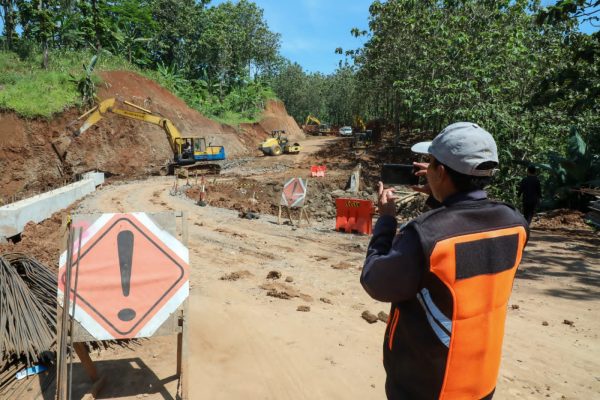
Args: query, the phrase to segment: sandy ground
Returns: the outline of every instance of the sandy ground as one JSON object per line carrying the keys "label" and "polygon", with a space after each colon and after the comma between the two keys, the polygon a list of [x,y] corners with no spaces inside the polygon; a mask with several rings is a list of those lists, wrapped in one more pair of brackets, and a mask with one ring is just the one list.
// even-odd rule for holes
{"label": "sandy ground", "polygon": [[[333,219],[296,229],[289,225],[277,225],[275,216],[263,215],[257,220],[240,219],[235,211],[211,207],[199,207],[186,197],[169,195],[174,178],[155,177],[147,180],[106,186],[82,202],[77,212],[186,211],[188,216],[192,287],[189,314],[189,399],[385,399],[382,359],[383,322],[370,324],[361,318],[362,311],[387,312],[390,306],[370,299],[359,284],[360,271],[369,237],[336,233]],[[599,238],[588,232],[569,231],[565,233],[536,230],[534,226],[524,260],[518,273],[509,307],[502,364],[495,399],[591,399],[600,397],[600,317],[600,262],[598,258]],[[130,399],[176,399],[177,382],[175,378],[175,336],[145,340],[129,349],[120,348],[92,356],[100,372],[109,378],[99,398]],[[75,394],[82,394],[89,385],[76,363]],[[286,299],[268,296],[264,284],[297,297]],[[258,158],[256,163],[285,162],[293,156],[278,158]],[[238,280],[222,280],[223,275],[246,270]],[[266,278],[270,271],[280,271],[281,279],[270,280]],[[310,312],[297,311],[298,306],[310,306]]]}

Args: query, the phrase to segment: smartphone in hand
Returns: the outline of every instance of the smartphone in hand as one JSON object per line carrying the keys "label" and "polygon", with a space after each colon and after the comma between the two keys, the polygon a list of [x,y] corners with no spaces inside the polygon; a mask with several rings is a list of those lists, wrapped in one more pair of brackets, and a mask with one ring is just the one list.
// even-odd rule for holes
{"label": "smartphone in hand", "polygon": [[384,184],[393,185],[418,185],[419,177],[415,175],[417,169],[411,164],[383,164],[381,171],[381,180]]}

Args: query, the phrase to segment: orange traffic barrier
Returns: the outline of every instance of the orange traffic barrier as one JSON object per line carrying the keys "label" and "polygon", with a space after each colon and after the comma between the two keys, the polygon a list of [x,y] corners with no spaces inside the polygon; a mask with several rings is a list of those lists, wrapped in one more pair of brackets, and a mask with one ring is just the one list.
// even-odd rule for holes
{"label": "orange traffic barrier", "polygon": [[338,198],[336,201],[336,231],[344,231],[349,233],[354,232],[364,234],[372,234],[372,216],[374,212],[373,202],[369,200],[364,200],[348,198]]}
{"label": "orange traffic barrier", "polygon": [[313,165],[312,167],[311,165],[311,176],[314,177],[323,177],[325,176],[326,166],[317,166]]}

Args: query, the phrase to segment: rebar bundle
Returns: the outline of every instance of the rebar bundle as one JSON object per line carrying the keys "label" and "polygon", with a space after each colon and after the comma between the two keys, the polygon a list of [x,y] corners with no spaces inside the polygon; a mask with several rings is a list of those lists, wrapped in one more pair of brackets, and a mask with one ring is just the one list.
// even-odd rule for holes
{"label": "rebar bundle", "polygon": [[56,340],[56,300],[57,276],[45,266],[34,259],[23,254],[15,253],[0,255],[0,392],[9,377],[14,377],[15,369],[31,367],[48,355]]}

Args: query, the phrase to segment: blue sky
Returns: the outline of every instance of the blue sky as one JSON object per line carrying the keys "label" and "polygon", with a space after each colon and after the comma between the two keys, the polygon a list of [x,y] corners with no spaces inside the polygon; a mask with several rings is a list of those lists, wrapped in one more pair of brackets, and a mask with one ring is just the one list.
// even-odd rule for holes
{"label": "blue sky", "polygon": [[[344,50],[360,48],[365,41],[365,37],[355,38],[349,32],[354,26],[367,31],[368,25],[369,7],[373,0],[253,0],[264,12],[264,16],[269,26],[270,30],[281,34],[281,54],[288,59],[299,63],[306,71],[315,72],[332,73],[337,68],[339,61],[345,58],[335,53],[335,49],[341,46]],[[209,5],[217,5],[227,0],[213,0]]]}
{"label": "blue sky", "polygon": [[[358,48],[365,42],[365,37],[355,38],[350,34],[350,30],[354,27],[367,31],[369,14],[368,9],[373,0],[253,0],[264,12],[264,16],[271,30],[281,34],[281,53],[285,57],[300,64],[307,71],[312,72],[333,73],[342,57],[334,52],[337,47],[341,47],[345,50]],[[599,30],[588,25],[579,27],[584,32],[589,33]],[[557,0],[542,0],[542,5],[550,5],[555,4]],[[209,5],[217,5],[228,0],[213,0]]]}

